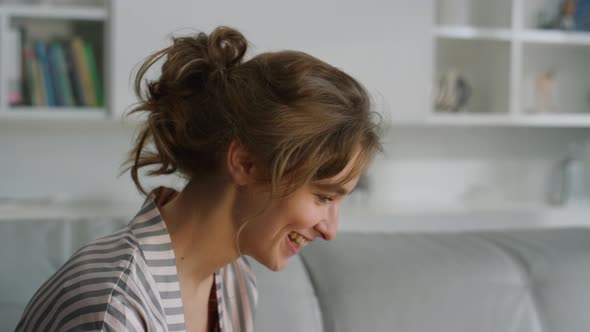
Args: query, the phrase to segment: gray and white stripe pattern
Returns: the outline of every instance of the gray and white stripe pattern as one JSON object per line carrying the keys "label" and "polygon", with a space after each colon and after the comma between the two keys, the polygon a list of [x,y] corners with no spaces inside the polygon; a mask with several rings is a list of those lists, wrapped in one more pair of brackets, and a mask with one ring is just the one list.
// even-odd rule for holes
{"label": "gray and white stripe pattern", "polygon": [[[94,241],[79,249],[35,294],[27,306],[15,331],[185,331],[184,316],[173,248],[169,234],[157,208],[171,199],[178,193],[169,188],[159,187],[150,194],[139,212],[127,226],[108,236]],[[257,294],[255,278],[246,259],[242,257],[214,273],[215,280],[219,319],[218,330],[225,332],[252,331]]]}

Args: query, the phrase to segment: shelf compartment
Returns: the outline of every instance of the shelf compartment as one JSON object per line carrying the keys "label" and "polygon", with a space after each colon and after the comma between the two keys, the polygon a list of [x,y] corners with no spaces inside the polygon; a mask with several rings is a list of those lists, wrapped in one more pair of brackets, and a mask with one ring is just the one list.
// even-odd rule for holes
{"label": "shelf compartment", "polygon": [[436,6],[436,24],[440,25],[463,26],[471,26],[483,28],[510,28],[512,25],[511,19],[512,13],[512,0],[438,0],[434,2]]}
{"label": "shelf compartment", "polygon": [[523,29],[540,29],[542,25],[546,28],[551,25],[556,29],[558,29],[560,13],[563,5],[564,0],[518,0],[523,2]]}
{"label": "shelf compartment", "polygon": [[[547,119],[556,119],[565,114],[590,115],[590,67],[587,62],[590,57],[590,46],[551,44],[525,44],[523,51],[523,77],[522,86],[523,96],[521,108],[525,114],[551,115]],[[550,84],[545,83],[545,89],[548,85],[551,97],[548,103],[542,97],[540,80],[547,72],[556,71]]]}
{"label": "shelf compartment", "polygon": [[[465,40],[451,39],[437,39],[436,44],[435,76],[434,78],[436,95],[436,86],[443,75],[450,70],[454,70],[465,78],[471,87],[471,96],[461,113],[487,114],[509,113],[509,103],[510,59],[510,42],[498,41]],[[436,111],[436,113],[449,114],[446,112]]]}
{"label": "shelf compartment", "polygon": [[[65,55],[65,44],[75,36],[80,37],[84,43],[90,44],[94,51],[93,55],[95,60],[97,77],[103,97],[96,100],[106,100],[105,91],[105,62],[106,56],[105,47],[106,43],[105,36],[106,31],[105,22],[101,20],[95,20],[103,10],[91,8],[51,8],[28,6],[16,6],[9,11],[10,15],[6,18],[4,36],[4,43],[10,46],[6,47],[10,51],[2,58],[2,68],[8,84],[3,87],[4,101],[3,108],[12,107],[10,95],[15,94],[14,89],[22,90],[22,73],[23,59],[21,51],[23,46],[23,33],[27,40],[49,42],[59,41],[63,46],[63,51]],[[82,103],[79,99],[76,104],[83,109],[95,103]],[[54,72],[56,70],[55,63],[47,62]],[[87,14],[69,18],[88,10]],[[58,83],[54,81],[53,86],[65,87]],[[71,68],[72,64],[69,62],[63,66]],[[1,7],[5,15],[8,9]],[[26,95],[23,90],[19,92],[21,96]],[[28,106],[21,103],[15,107]],[[75,81],[70,76],[71,84]],[[98,102],[99,107],[104,105]]]}

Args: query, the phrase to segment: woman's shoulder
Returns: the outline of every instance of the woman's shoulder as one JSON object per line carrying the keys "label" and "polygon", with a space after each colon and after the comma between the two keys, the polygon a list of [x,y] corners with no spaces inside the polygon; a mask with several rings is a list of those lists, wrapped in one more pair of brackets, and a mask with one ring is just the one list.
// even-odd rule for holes
{"label": "woman's shoulder", "polygon": [[93,241],[85,245],[75,252],[38,290],[28,304],[21,318],[17,331],[23,330],[68,330],[80,322],[103,321],[108,317],[113,298],[118,298],[119,302],[129,295],[129,290],[134,288],[134,277],[129,276],[134,273],[134,264],[139,251],[137,244],[128,228],[124,228],[110,235]]}

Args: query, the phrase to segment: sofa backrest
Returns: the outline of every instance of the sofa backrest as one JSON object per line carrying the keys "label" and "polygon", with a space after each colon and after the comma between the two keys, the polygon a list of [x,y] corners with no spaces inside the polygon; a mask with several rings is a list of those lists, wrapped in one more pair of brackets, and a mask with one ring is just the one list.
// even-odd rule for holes
{"label": "sofa backrest", "polygon": [[3,269],[0,273],[0,331],[13,331],[26,305],[37,289],[82,245],[92,240],[108,234],[126,224],[127,221],[120,219],[103,219],[98,218],[86,220],[63,220],[59,219],[41,220],[30,220],[0,221],[0,265]]}
{"label": "sofa backrest", "polygon": [[550,332],[554,331],[559,332],[590,331],[590,228],[582,227],[514,232],[492,233],[481,234],[481,237],[505,251],[516,261],[529,277],[529,287],[537,305],[544,331]]}
{"label": "sofa backrest", "polygon": [[469,234],[340,234],[333,243],[315,243],[306,250],[303,256],[319,295],[326,331],[383,331],[416,332],[432,331],[449,332],[535,332],[539,331],[537,312],[530,295],[528,282],[510,256],[489,243]]}
{"label": "sofa backrest", "polygon": [[[260,295],[256,321],[256,331],[336,331],[457,332],[478,331],[561,332],[590,331],[590,315],[586,314],[590,301],[590,229],[582,228],[515,230],[478,232],[365,234],[361,233],[342,233],[332,242],[316,241],[308,246],[301,255],[291,258],[288,268],[280,272],[272,272],[250,259],[255,271]],[[0,331],[12,331],[24,307],[35,291],[75,250],[88,241],[110,233],[125,224],[126,220],[98,219],[87,220],[23,220],[0,223]]]}
{"label": "sofa backrest", "polygon": [[505,332],[558,332],[590,331],[590,317],[587,313],[590,303],[590,228],[571,228],[567,229],[542,229],[440,233],[408,233],[378,234],[344,233],[331,243],[320,242],[311,244],[302,254],[319,298],[326,331],[381,331],[414,332],[432,331],[445,332]]}
{"label": "sofa backrest", "polygon": [[250,258],[257,280],[257,286],[260,294],[255,320],[255,331],[268,332],[280,331],[285,332],[323,332],[323,324],[317,296],[306,269],[299,255],[290,259],[289,265],[284,270],[277,272],[270,271]]}

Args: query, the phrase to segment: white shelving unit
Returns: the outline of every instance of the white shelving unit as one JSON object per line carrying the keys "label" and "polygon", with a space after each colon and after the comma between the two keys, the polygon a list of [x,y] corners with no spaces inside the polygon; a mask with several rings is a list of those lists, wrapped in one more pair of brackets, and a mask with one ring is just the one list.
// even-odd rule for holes
{"label": "white shelving unit", "polygon": [[44,5],[27,5],[5,4],[0,6],[0,8],[5,15],[9,16],[13,16],[33,18],[51,19],[70,20],[106,21],[108,18],[108,13],[105,8],[87,7],[80,7]]}
{"label": "white shelving unit", "polygon": [[[537,18],[541,11],[558,7],[560,0],[437,0],[435,25],[433,30],[434,54],[434,84],[450,69],[460,73],[473,89],[466,105],[458,112],[439,111],[434,104],[426,122],[430,124],[457,125],[477,125],[563,127],[590,127],[590,33],[537,29]],[[551,70],[555,72],[552,91],[552,107],[539,111],[537,96],[538,77]]]}
{"label": "white shelving unit", "polygon": [[[108,68],[110,67],[110,42],[109,37],[110,33],[109,2],[104,0],[105,7],[94,7],[75,5],[0,4],[0,123],[15,120],[40,120],[49,121],[54,120],[62,122],[70,120],[85,121],[110,120],[110,115],[108,109],[110,97],[107,83],[110,76]],[[19,50],[15,50],[16,29],[23,26],[34,38],[43,40],[64,39],[77,35],[91,42],[95,48],[95,53],[104,99],[104,107],[56,107],[14,106],[10,105],[8,95],[10,82],[20,78],[20,70],[21,60]]]}
{"label": "white shelving unit", "polygon": [[512,32],[508,29],[479,28],[468,26],[437,26],[435,29],[435,36],[441,39],[454,39],[477,40],[487,40],[506,41],[510,41],[512,37]]}

